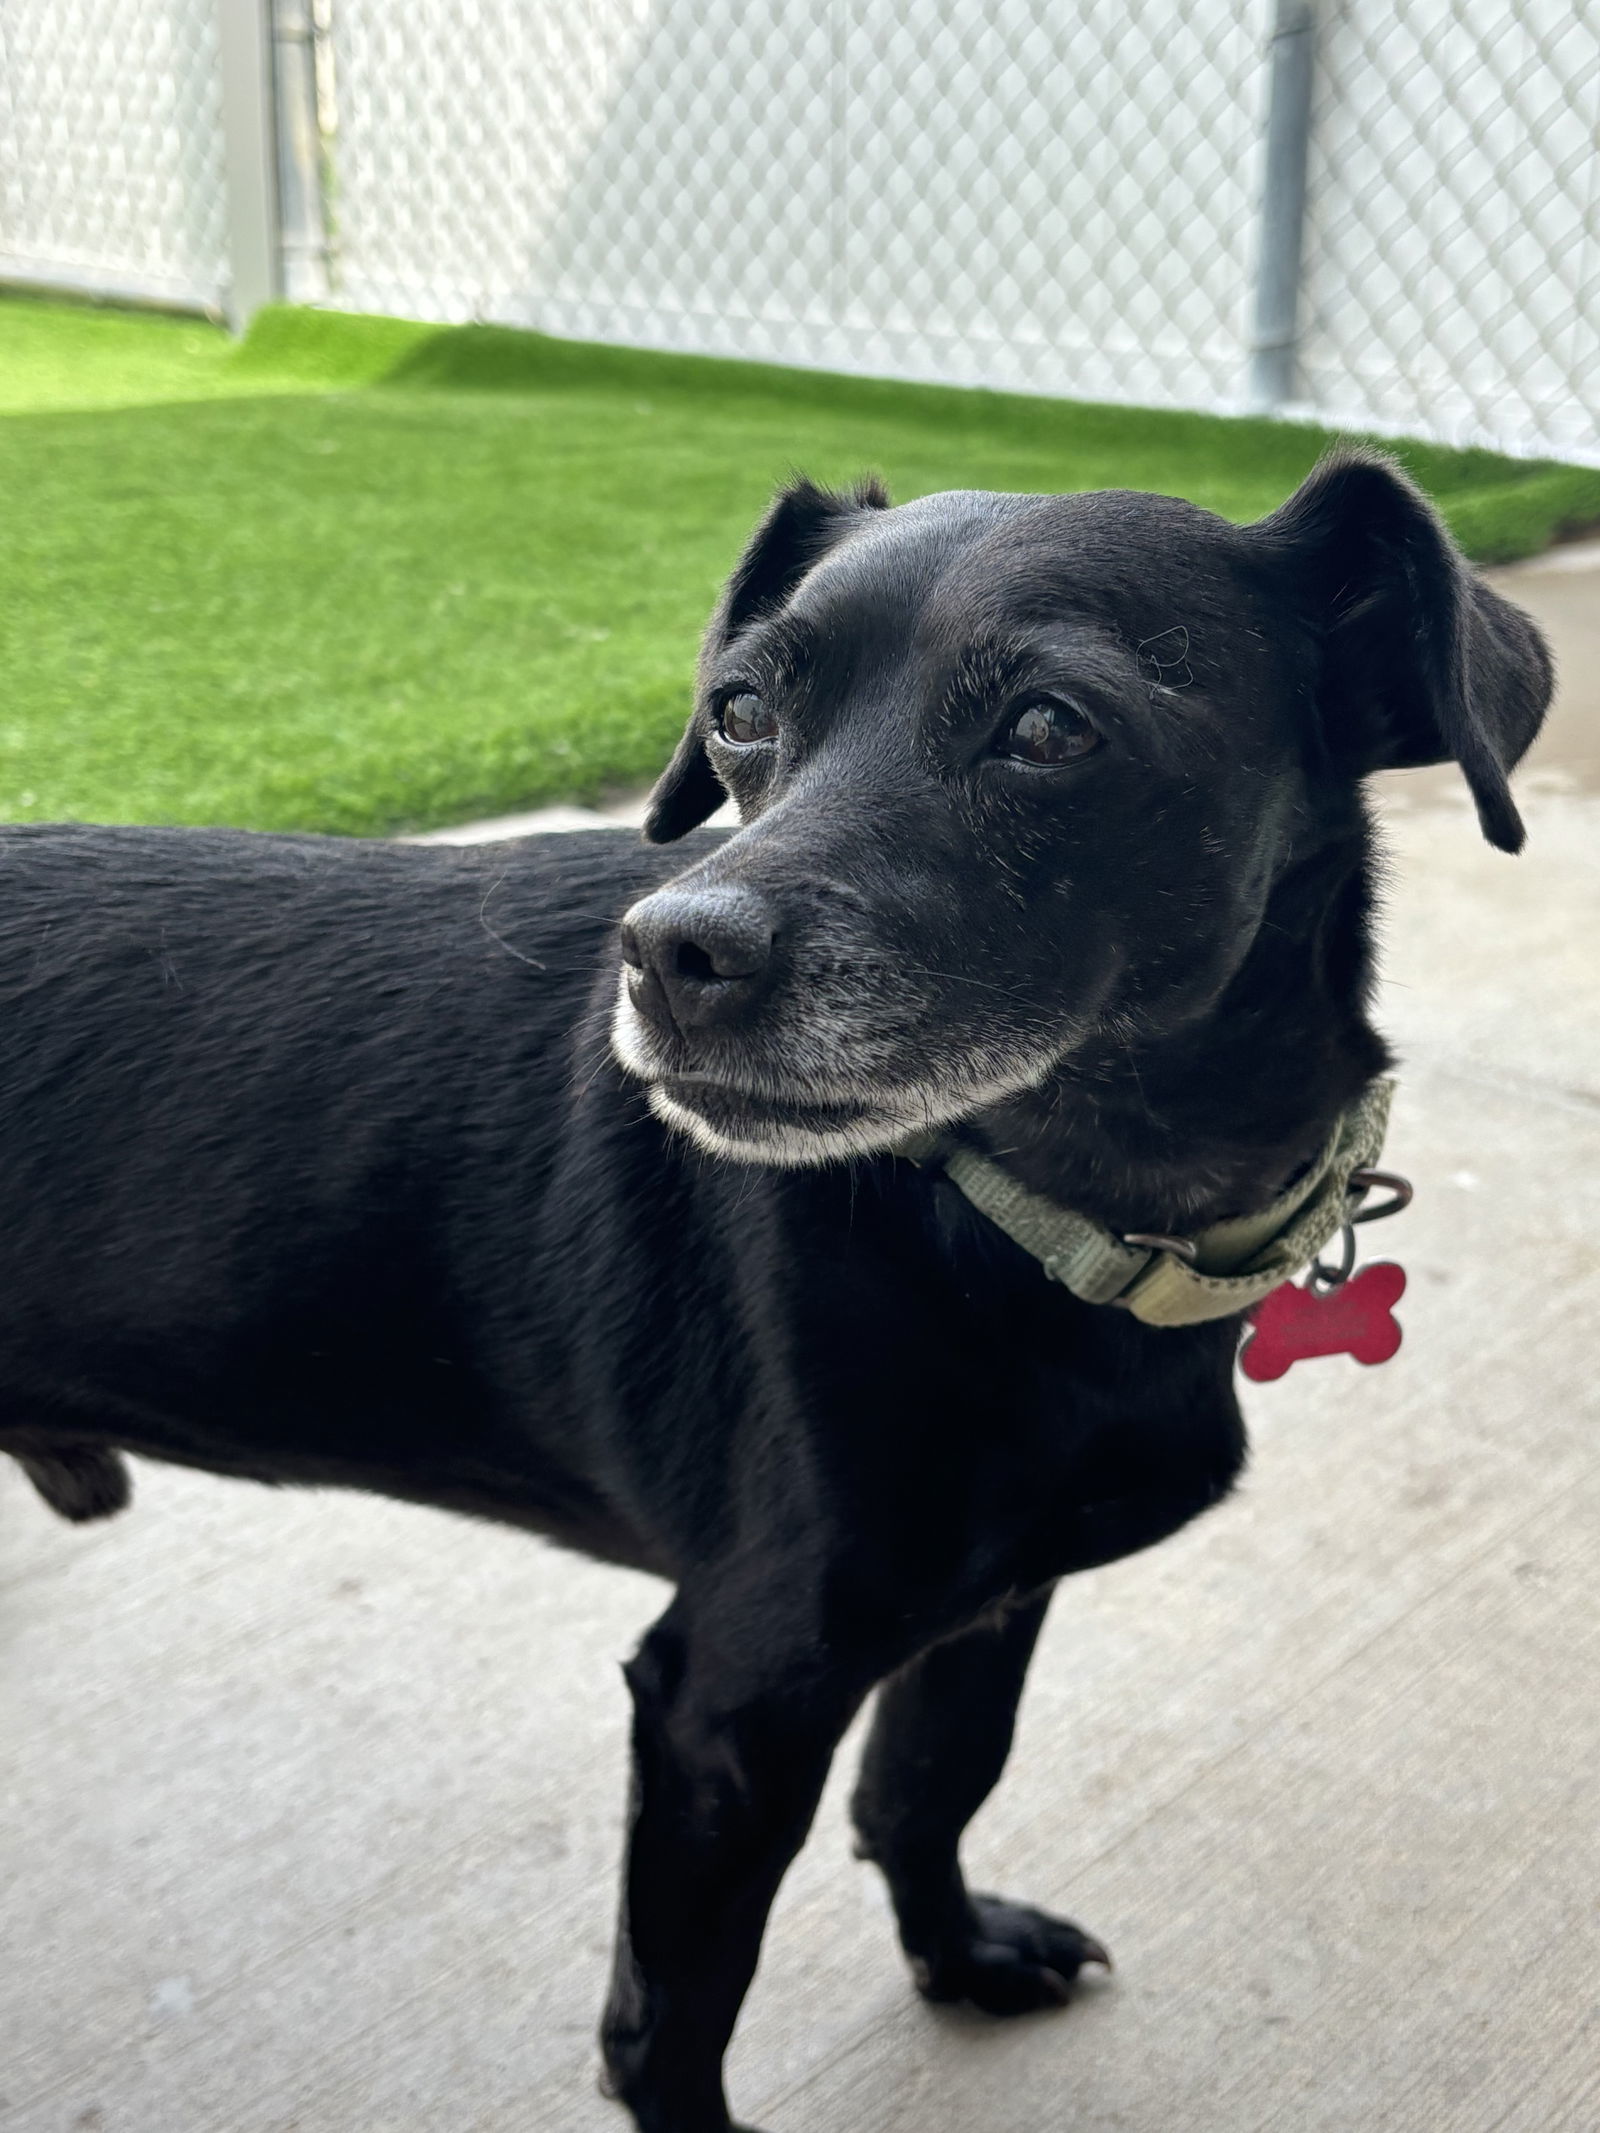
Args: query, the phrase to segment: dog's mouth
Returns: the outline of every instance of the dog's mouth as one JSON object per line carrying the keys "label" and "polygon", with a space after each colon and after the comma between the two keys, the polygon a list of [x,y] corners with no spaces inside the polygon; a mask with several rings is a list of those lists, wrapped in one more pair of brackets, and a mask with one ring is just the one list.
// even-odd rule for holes
{"label": "dog's mouth", "polygon": [[612,1046],[619,1063],[647,1085],[651,1108],[662,1122],[685,1134],[706,1152],[767,1164],[804,1165],[883,1151],[905,1137],[909,1125],[890,1094],[814,1086],[770,1063],[742,1070],[733,1061],[715,1071],[682,1055],[682,1045],[645,1025],[623,989],[612,1022]]}
{"label": "dog's mouth", "polygon": [[[891,1153],[935,1130],[1043,1083],[1070,1047],[1060,1034],[980,1049],[939,1063],[926,1049],[914,1072],[882,1055],[881,1035],[870,1067],[843,1042],[803,1044],[796,1032],[768,1058],[735,1057],[711,1065],[684,1055],[681,1042],[645,1024],[622,987],[610,1030],[613,1054],[620,1065],[646,1085],[650,1107],[660,1122],[683,1134],[704,1152],[747,1163],[784,1167],[803,1167]],[[833,1057],[796,1060],[794,1053],[826,1049]]]}
{"label": "dog's mouth", "polygon": [[808,1164],[834,1157],[881,1151],[906,1135],[908,1123],[883,1107],[859,1101],[755,1093],[699,1073],[657,1075],[650,1080],[650,1105],[663,1122],[684,1131],[707,1151],[778,1164]]}

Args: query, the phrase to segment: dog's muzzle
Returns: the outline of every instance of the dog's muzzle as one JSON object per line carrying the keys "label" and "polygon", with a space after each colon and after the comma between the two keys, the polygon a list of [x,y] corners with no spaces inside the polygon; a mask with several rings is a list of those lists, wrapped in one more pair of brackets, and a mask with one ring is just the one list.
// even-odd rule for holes
{"label": "dog's muzzle", "polygon": [[761,891],[741,884],[670,885],[633,905],[620,924],[621,991],[612,1026],[612,1048],[621,1065],[647,1083],[655,1115],[709,1152],[765,1162],[804,1163],[883,1147],[904,1125],[863,1092],[829,1086],[816,1054],[838,1065],[839,1047],[785,1025],[781,997],[795,978],[793,947],[781,940],[773,905]]}

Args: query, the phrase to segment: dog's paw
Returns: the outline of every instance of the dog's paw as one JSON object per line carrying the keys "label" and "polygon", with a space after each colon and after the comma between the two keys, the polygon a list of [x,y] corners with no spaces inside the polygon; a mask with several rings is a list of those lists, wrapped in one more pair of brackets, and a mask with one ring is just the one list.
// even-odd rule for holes
{"label": "dog's paw", "polygon": [[[597,2073],[597,2087],[601,2096],[608,2101],[619,2102],[623,2101],[617,2078],[603,2062]],[[728,2120],[725,2133],[760,2133],[760,2129],[748,2126],[741,2122],[736,2124]]]}
{"label": "dog's paw", "polygon": [[911,1970],[918,1989],[931,2001],[967,2000],[991,2015],[1007,2016],[1060,2006],[1070,1997],[1075,1979],[1086,1964],[1112,1969],[1111,1957],[1100,1943],[1073,1924],[1035,1908],[984,1895],[971,1896],[976,1929],[967,1944],[934,1962],[913,1957]]}

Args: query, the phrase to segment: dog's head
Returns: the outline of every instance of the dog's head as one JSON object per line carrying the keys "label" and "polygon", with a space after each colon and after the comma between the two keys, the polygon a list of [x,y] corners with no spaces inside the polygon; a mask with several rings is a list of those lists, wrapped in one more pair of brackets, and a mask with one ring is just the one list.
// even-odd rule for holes
{"label": "dog's head", "polygon": [[1550,690],[1550,664],[1531,622],[1474,579],[1423,497],[1386,460],[1347,454],[1325,461],[1279,511],[1243,529],[1178,500],[1128,492],[1039,497],[956,491],[893,509],[875,486],[838,496],[799,482],[778,497],[736,569],[708,628],[694,716],[653,797],[645,834],[663,843],[701,823],[731,793],[743,828],[625,916],[613,1046],[663,1117],[708,1149],[756,1162],[801,1163],[882,1150],[924,1128],[970,1117],[1041,1082],[1093,1039],[1158,1040],[1211,1008],[1252,947],[1274,888],[1289,869],[1360,821],[1359,781],[1378,768],[1458,761],[1490,842],[1515,851],[1523,838],[1506,775],[1536,733]]}

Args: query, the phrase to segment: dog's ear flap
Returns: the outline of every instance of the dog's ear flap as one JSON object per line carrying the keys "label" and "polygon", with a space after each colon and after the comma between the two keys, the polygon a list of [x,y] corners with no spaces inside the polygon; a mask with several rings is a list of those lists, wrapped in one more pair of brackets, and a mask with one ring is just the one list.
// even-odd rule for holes
{"label": "dog's ear flap", "polygon": [[1320,709],[1326,747],[1358,773],[1454,760],[1461,766],[1487,840],[1508,853],[1520,849],[1525,835],[1507,777],[1537,733],[1552,691],[1552,667],[1543,641],[1532,620],[1477,579],[1424,495],[1393,462],[1375,453],[1344,451],[1325,458],[1283,506],[1251,528],[1297,576],[1322,646]]}
{"label": "dog's ear flap", "polygon": [[[757,527],[723,591],[707,629],[701,652],[702,672],[742,628],[789,597],[805,573],[862,512],[888,508],[889,497],[877,479],[866,478],[851,492],[837,494],[798,477],[782,489]],[[652,844],[670,842],[703,823],[727,797],[711,766],[702,740],[701,713],[690,721],[666,770],[651,795],[643,833]]]}
{"label": "dog's ear flap", "polygon": [[702,663],[760,614],[780,605],[792,594],[802,577],[862,513],[889,507],[889,497],[877,478],[866,477],[850,492],[830,491],[798,476],[781,489],[754,532],[728,582],[709,623],[702,650]]}
{"label": "dog's ear flap", "polygon": [[671,842],[705,822],[728,797],[713,770],[704,745],[698,713],[686,727],[667,766],[650,795],[643,827],[645,840],[656,845]]}

